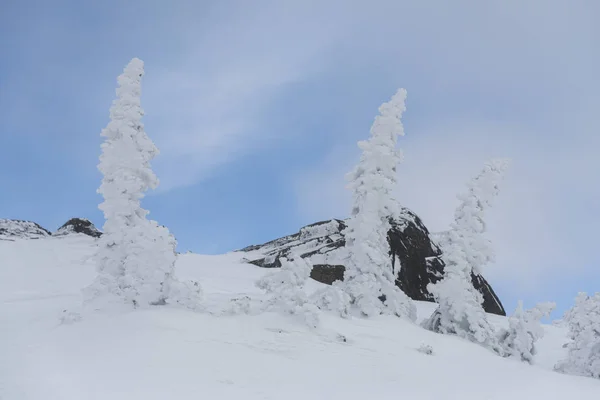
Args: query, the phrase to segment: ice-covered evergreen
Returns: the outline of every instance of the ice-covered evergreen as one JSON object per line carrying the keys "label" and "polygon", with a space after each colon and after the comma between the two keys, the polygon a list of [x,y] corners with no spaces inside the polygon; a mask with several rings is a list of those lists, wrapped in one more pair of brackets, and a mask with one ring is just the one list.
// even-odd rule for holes
{"label": "ice-covered evergreen", "polygon": [[508,159],[495,159],[488,162],[481,173],[469,183],[467,192],[459,196],[461,203],[455,213],[455,218],[450,230],[444,234],[440,243],[445,264],[444,278],[434,285],[429,284],[428,289],[434,296],[439,305],[437,309],[429,319],[424,322],[424,327],[437,332],[457,335],[481,344],[496,351],[502,352],[492,326],[489,323],[482,305],[483,297],[472,285],[471,274],[480,272],[482,266],[494,260],[494,255],[490,242],[485,236],[486,226],[484,217],[498,191],[498,186],[508,165]]}
{"label": "ice-covered evergreen", "polygon": [[347,223],[346,236],[346,247],[348,251],[343,287],[353,305],[366,317],[385,313],[415,319],[415,307],[411,300],[395,286],[395,278],[390,257],[390,249],[387,237],[390,226],[390,219],[398,215],[400,207],[393,195],[397,182],[396,170],[398,165],[402,160],[402,153],[396,148],[398,137],[405,135],[401,119],[405,108],[406,90],[400,88],[389,102],[382,104],[371,128],[369,140],[357,143],[362,152],[359,163],[348,176],[349,186],[353,193],[353,205],[350,218]]}
{"label": "ice-covered evergreen", "polygon": [[569,329],[569,334],[572,341],[568,345],[568,355],[566,359],[557,364],[556,369],[562,372],[575,375],[587,376],[600,379],[600,292],[590,296],[585,293],[580,293],[577,298],[574,307],[567,312],[564,319],[568,323]]}
{"label": "ice-covered evergreen", "polygon": [[298,255],[292,255],[289,260],[285,258],[280,259],[282,266],[278,270],[266,275],[256,282],[257,287],[264,290],[268,297],[264,305],[265,310],[281,310],[287,313],[301,316],[310,327],[317,327],[319,323],[319,309],[310,301],[305,289],[306,282],[310,277],[312,266],[309,262]]}
{"label": "ice-covered evergreen", "polygon": [[531,364],[537,351],[535,343],[544,336],[544,331],[541,323],[541,319],[549,316],[556,306],[554,303],[542,303],[529,310],[524,311],[522,301],[519,301],[516,309],[512,316],[508,319],[509,327],[500,334],[500,342],[504,350],[505,356],[516,357]]}
{"label": "ice-covered evergreen", "polygon": [[175,281],[173,277],[175,263],[177,256],[175,251],[176,241],[168,229],[146,218],[148,211],[142,208],[140,202],[147,190],[156,188],[159,182],[151,168],[150,162],[158,153],[158,149],[146,134],[142,120],[144,113],[140,103],[142,77],[144,73],[144,63],[135,57],[125,68],[123,74],[118,77],[117,97],[110,110],[110,122],[101,134],[105,139],[98,167],[104,178],[98,191],[105,199],[99,206],[105,215],[104,234],[99,240],[97,253],[95,257],[98,274],[95,281],[83,291],[87,301],[101,307],[111,304],[128,304],[137,307],[165,304],[172,293],[175,301],[185,303],[193,308],[200,296],[199,286]]}

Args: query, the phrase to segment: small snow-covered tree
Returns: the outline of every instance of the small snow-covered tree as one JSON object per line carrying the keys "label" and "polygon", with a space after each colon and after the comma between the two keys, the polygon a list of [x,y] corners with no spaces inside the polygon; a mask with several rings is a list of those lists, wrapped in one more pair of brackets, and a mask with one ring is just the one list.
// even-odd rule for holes
{"label": "small snow-covered tree", "polygon": [[549,317],[555,307],[555,303],[541,303],[529,310],[524,311],[522,301],[519,301],[516,309],[514,313],[509,319],[509,328],[500,333],[500,342],[504,350],[505,355],[511,357],[516,357],[531,364],[536,353],[535,343],[543,337],[544,331],[540,320],[545,317]]}
{"label": "small snow-covered tree", "polygon": [[302,316],[309,327],[318,327],[319,321],[318,308],[310,302],[305,290],[305,286],[307,281],[310,277],[312,266],[309,261],[304,259],[299,255],[292,255],[291,259],[283,258],[280,259],[282,265],[280,269],[266,275],[256,282],[257,287],[265,291],[269,297],[265,305],[265,309],[278,309],[290,314]]}
{"label": "small snow-covered tree", "polygon": [[350,304],[351,300],[349,295],[344,290],[343,282],[339,281],[335,281],[330,285],[326,286],[315,291],[310,297],[310,302],[320,309],[334,312],[344,318],[348,318],[350,315]]}
{"label": "small snow-covered tree", "polygon": [[459,197],[461,203],[455,212],[455,218],[450,230],[443,235],[440,245],[445,266],[443,279],[433,285],[428,285],[428,289],[433,295],[439,305],[437,309],[429,319],[424,322],[423,326],[430,330],[445,334],[453,334],[481,344],[496,351],[501,352],[493,327],[489,323],[482,305],[483,297],[472,285],[471,276],[473,272],[480,273],[481,267],[494,260],[494,255],[490,242],[485,236],[486,226],[484,218],[485,212],[491,205],[493,199],[498,193],[498,185],[508,165],[508,161],[504,159],[496,159],[488,162],[482,172],[468,184],[468,191]]}
{"label": "small snow-covered tree", "polygon": [[400,208],[393,194],[397,181],[397,166],[402,160],[402,153],[396,148],[398,137],[404,135],[401,118],[405,108],[406,90],[400,88],[390,101],[381,105],[370,131],[370,139],[357,143],[362,152],[359,163],[348,176],[349,186],[353,193],[353,205],[350,218],[345,231],[346,247],[348,253],[343,285],[344,291],[348,294],[351,302],[363,315],[370,316],[386,313],[412,319],[416,319],[416,309],[411,300],[396,286],[388,239],[391,218],[398,216]]}
{"label": "small snow-covered tree", "polygon": [[577,298],[575,306],[567,312],[564,319],[568,323],[569,329],[569,335],[572,341],[568,345],[568,354],[567,358],[556,365],[555,369],[561,372],[569,374],[593,377],[600,379],[600,293],[590,296],[584,293],[580,293]]}
{"label": "small snow-covered tree", "polygon": [[145,72],[142,60],[135,58],[125,67],[123,74],[118,77],[117,97],[110,110],[111,121],[101,134],[105,138],[98,168],[104,177],[98,192],[105,198],[99,207],[105,214],[104,233],[99,240],[97,252],[95,256],[98,274],[94,282],[83,291],[88,303],[129,304],[138,307],[165,304],[168,298],[194,308],[200,295],[200,287],[176,281],[173,276],[176,257],[176,241],[167,229],[146,218],[148,211],[141,207],[140,202],[146,191],[157,187],[159,181],[151,169],[150,162],[158,153],[158,149],[145,133],[142,121],[143,112],[140,102],[142,77]]}
{"label": "small snow-covered tree", "polygon": [[580,292],[575,300],[575,305],[564,314],[563,321],[567,323],[569,328],[569,335],[570,339],[574,339],[576,337],[583,331],[593,324],[594,321],[600,318],[600,293],[596,293],[593,295],[589,295],[584,292]]}

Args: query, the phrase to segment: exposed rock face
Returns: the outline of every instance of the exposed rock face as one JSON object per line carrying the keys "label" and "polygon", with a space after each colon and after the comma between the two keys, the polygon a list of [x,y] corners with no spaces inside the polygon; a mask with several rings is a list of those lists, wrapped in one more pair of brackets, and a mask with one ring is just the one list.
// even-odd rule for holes
{"label": "exposed rock face", "polygon": [[62,236],[71,234],[75,233],[79,233],[87,235],[96,238],[101,236],[102,234],[94,225],[92,222],[86,219],[76,218],[72,218],[59,228],[54,234],[54,236]]}
{"label": "exposed rock face", "polygon": [[102,234],[88,219],[72,218],[63,225],[53,234],[49,231],[38,224],[30,221],[15,220],[9,219],[0,219],[0,240],[33,239],[38,239],[53,236],[64,236],[76,233],[84,234],[95,238],[100,237]]}
{"label": "exposed rock face", "polygon": [[37,239],[50,236],[50,232],[34,222],[29,221],[5,219],[0,219],[0,240],[13,240],[21,238],[26,239]]}
{"label": "exposed rock face", "polygon": [[[295,253],[304,258],[309,258],[313,265],[311,277],[320,282],[328,284],[344,278],[345,242],[343,232],[346,226],[343,220],[331,220],[320,222],[304,227],[297,233],[259,245],[249,246],[239,251],[248,252],[247,262],[266,268],[281,268],[280,258],[289,256]],[[400,264],[396,285],[414,300],[434,301],[427,289],[427,285],[438,281],[443,277],[444,263],[441,258],[441,250],[432,242],[429,232],[418,216],[404,208],[401,217],[393,222],[388,235],[393,265]],[[473,286],[482,293],[484,300],[483,306],[486,312],[501,315],[507,315],[499,299],[483,276],[472,275]]]}

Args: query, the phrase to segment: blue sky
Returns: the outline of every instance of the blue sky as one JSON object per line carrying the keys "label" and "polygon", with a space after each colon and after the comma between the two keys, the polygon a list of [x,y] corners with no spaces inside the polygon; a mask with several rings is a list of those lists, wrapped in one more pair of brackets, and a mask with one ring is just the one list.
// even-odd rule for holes
{"label": "blue sky", "polygon": [[101,177],[96,169],[101,129],[106,125],[118,75],[130,59],[137,56],[146,62],[143,92],[146,131],[162,151],[154,164],[162,186],[143,202],[153,218],[168,226],[178,239],[182,251],[218,253],[279,237],[315,220],[347,216],[350,198],[344,187],[344,175],[358,158],[356,141],[366,138],[378,106],[402,86],[409,91],[404,121],[407,136],[399,141],[406,158],[399,172],[398,199],[421,216],[431,231],[446,229],[457,203],[456,195],[490,156],[511,157],[514,162],[489,220],[490,237],[497,248],[497,264],[487,267],[486,274],[510,310],[521,297],[527,304],[554,299],[565,310],[579,290],[600,290],[600,257],[595,250],[600,207],[599,108],[600,30],[593,18],[600,14],[600,3],[593,0],[465,1],[266,1],[155,1],[101,2],[4,0],[0,5],[0,143],[1,217],[31,219],[52,230],[74,215],[88,218],[102,226],[96,191]]}

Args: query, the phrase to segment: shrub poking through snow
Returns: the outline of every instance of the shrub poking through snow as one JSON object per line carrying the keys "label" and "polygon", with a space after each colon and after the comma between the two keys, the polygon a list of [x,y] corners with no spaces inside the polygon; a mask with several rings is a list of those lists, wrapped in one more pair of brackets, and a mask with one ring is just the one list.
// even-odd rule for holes
{"label": "shrub poking through snow", "polygon": [[422,343],[418,349],[416,350],[423,354],[428,355],[433,355],[433,350],[432,346]]}

